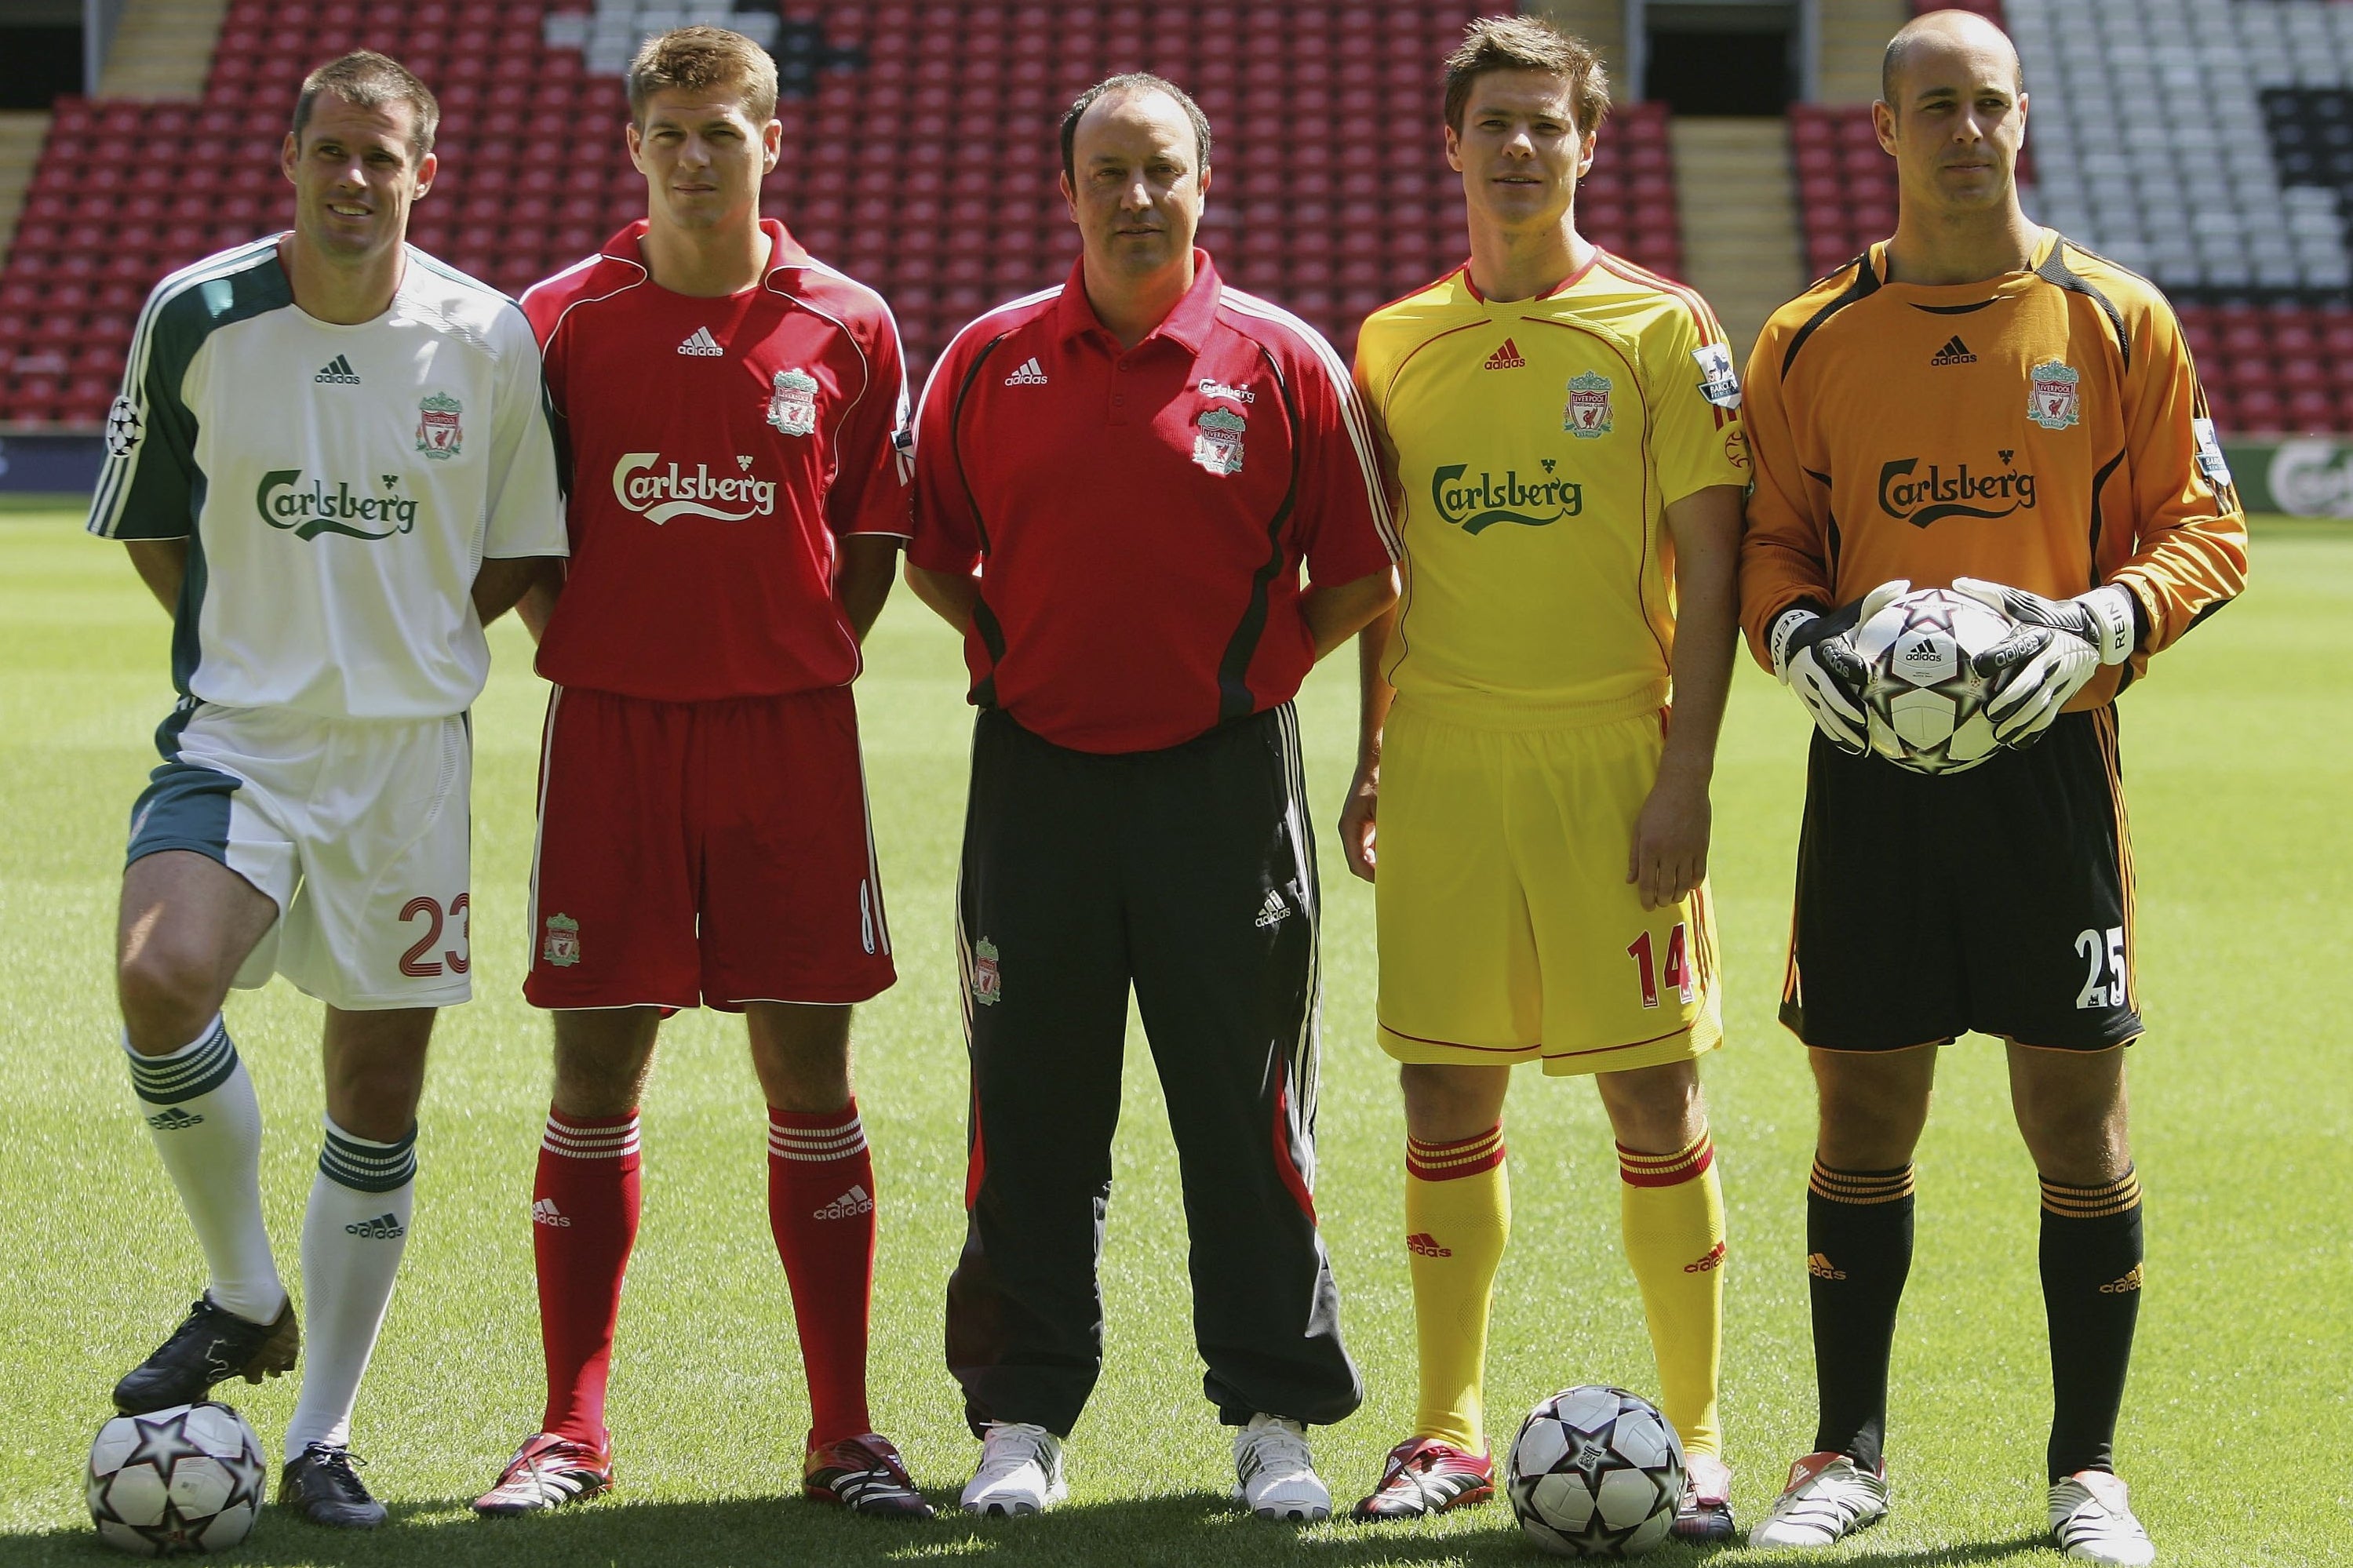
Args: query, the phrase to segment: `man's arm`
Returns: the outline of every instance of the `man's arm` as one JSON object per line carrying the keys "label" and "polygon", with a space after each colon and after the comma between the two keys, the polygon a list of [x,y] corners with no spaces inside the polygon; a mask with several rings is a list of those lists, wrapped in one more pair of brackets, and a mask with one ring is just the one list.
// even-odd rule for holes
{"label": "man's arm", "polygon": [[143,583],[169,614],[176,615],[188,557],[188,541],[185,538],[124,541],[131,561]]}
{"label": "man's arm", "polygon": [[1675,547],[1678,608],[1672,661],[1673,705],[1657,780],[1638,818],[1626,880],[1638,885],[1644,909],[1656,909],[1685,898],[1705,877],[1711,828],[1709,787],[1738,633],[1738,572],[1743,524],[1743,493],[1738,486],[1706,486],[1664,508]]}
{"label": "man's arm", "polygon": [[[470,591],[480,622],[486,627],[543,584],[548,586],[544,606],[552,609],[554,589],[562,581],[562,557],[534,555],[509,558],[487,558],[481,563]],[[527,614],[524,622],[536,641],[546,624],[543,612],[535,625]]]}
{"label": "man's arm", "polygon": [[1312,585],[1301,596],[1301,612],[1314,642],[1314,658],[1319,661],[1393,606],[1398,599],[1397,577],[1393,566],[1330,587]]}
{"label": "man's arm", "polygon": [[892,584],[902,539],[885,532],[849,535],[839,541],[840,549],[834,579],[834,595],[860,645],[886,604]]}
{"label": "man's arm", "polygon": [[960,636],[969,628],[979,596],[979,580],[970,573],[952,573],[937,571],[917,565],[910,559],[904,570],[907,582],[919,599],[941,616]]}
{"label": "man's arm", "polygon": [[1397,618],[1394,603],[1385,607],[1358,633],[1360,689],[1359,761],[1345,801],[1338,831],[1349,872],[1366,881],[1375,879],[1377,802],[1383,733],[1395,692],[1381,672],[1388,638]]}

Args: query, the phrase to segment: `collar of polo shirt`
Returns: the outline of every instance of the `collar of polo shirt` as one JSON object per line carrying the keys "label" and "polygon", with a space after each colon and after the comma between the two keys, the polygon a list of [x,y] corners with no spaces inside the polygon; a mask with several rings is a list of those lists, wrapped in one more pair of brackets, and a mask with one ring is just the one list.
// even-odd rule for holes
{"label": "collar of polo shirt", "polygon": [[[1195,276],[1193,283],[1160,323],[1135,346],[1139,349],[1163,336],[1176,341],[1195,355],[1201,352],[1215,323],[1222,287],[1208,252],[1197,247],[1193,251]],[[1056,324],[1060,338],[1066,342],[1092,331],[1112,337],[1093,310],[1085,289],[1083,258],[1075,263],[1056,305]]]}
{"label": "collar of polo shirt", "polygon": [[[807,267],[812,257],[780,220],[763,216],[759,226],[771,241],[770,256],[763,275],[764,281],[780,270]],[[623,261],[646,272],[650,281],[650,272],[644,260],[641,243],[650,226],[649,220],[638,218],[610,237],[601,254],[607,258]]]}

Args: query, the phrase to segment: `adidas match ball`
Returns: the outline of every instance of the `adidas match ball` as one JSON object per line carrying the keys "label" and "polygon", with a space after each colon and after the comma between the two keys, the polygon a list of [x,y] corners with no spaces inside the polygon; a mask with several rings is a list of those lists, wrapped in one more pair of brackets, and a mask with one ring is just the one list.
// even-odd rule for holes
{"label": "adidas match ball", "polygon": [[111,1546],[137,1555],[158,1556],[231,1548],[247,1539],[263,1501],[267,1471],[259,1440],[245,1418],[226,1404],[205,1402],[107,1420],[93,1442],[86,1473],[87,1502],[100,1538]]}
{"label": "adidas match ball", "polygon": [[1999,748],[1984,708],[1993,683],[1975,671],[1974,658],[2002,641],[2014,628],[2009,618],[1978,601],[1946,590],[1933,589],[1911,592],[1890,602],[1853,634],[1855,646],[1869,672],[1864,696],[1869,743],[1874,753],[1915,772],[1930,774],[1958,773],[1984,763]]}
{"label": "adidas match ball", "polygon": [[1664,1415],[1644,1398],[1617,1387],[1588,1385],[1568,1389],[1540,1403],[1525,1421],[1512,1445],[1507,1466],[1507,1496],[1522,1528],[1537,1545],[1558,1555],[1624,1558],[1648,1552],[1667,1539],[1684,1488],[1684,1458],[1679,1437]]}

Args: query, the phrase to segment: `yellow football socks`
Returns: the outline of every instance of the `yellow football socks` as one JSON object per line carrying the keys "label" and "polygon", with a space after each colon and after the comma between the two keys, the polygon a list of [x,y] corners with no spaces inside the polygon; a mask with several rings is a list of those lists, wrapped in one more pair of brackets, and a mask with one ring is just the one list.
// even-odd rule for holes
{"label": "yellow football socks", "polygon": [[1485,1452],[1482,1388],[1492,1286],[1509,1235],[1509,1194],[1501,1124],[1470,1139],[1440,1144],[1408,1138],[1405,1210],[1419,1363],[1419,1403],[1413,1432],[1476,1454]]}
{"label": "yellow football socks", "polygon": [[1709,1135],[1704,1129],[1693,1144],[1671,1155],[1643,1154],[1619,1144],[1624,1244],[1642,1296],[1660,1379],[1662,1408],[1681,1436],[1686,1451],[1722,1457],[1717,1405],[1725,1233],[1724,1207]]}

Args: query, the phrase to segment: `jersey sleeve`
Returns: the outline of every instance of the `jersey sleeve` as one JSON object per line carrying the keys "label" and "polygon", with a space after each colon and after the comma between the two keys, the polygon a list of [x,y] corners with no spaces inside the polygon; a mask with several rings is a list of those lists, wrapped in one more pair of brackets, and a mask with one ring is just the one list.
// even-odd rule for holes
{"label": "jersey sleeve", "polygon": [[2151,301],[2134,323],[2132,367],[2126,377],[2126,441],[2136,527],[2135,552],[2109,576],[2131,588],[2147,616],[2147,634],[2138,651],[2145,658],[2176,642],[2197,620],[2233,598],[2244,585],[2247,568],[2247,524],[2174,312],[2160,301]]}
{"label": "jersey sleeve", "polygon": [[1304,341],[1293,357],[1292,373],[1300,426],[1294,436],[1300,453],[1293,522],[1313,584],[1327,586],[1353,581],[1389,569],[1398,555],[1398,540],[1371,420],[1345,366],[1323,338],[1303,324],[1298,329]]}
{"label": "jersey sleeve", "polygon": [[185,378],[203,334],[199,326],[180,318],[191,312],[172,308],[179,296],[169,279],[153,291],[135,326],[120,394],[109,410],[104,438],[105,455],[86,528],[95,536],[126,541],[184,539],[194,533],[197,501],[196,418],[185,400]]}
{"label": "jersey sleeve", "polygon": [[568,548],[548,400],[537,339],[520,308],[502,308],[492,328],[491,343],[497,358],[491,444],[485,490],[485,559],[566,555]]}
{"label": "jersey sleeve", "polygon": [[983,535],[956,445],[953,418],[959,388],[970,372],[975,355],[985,353],[994,340],[968,332],[954,342],[934,367],[926,382],[913,427],[913,517],[907,554],[910,564],[943,574],[968,576],[981,563]]}
{"label": "jersey sleeve", "polygon": [[1704,302],[1694,300],[1689,308],[1674,308],[1644,335],[1645,379],[1653,390],[1652,451],[1662,500],[1669,506],[1704,488],[1725,485],[1746,487],[1749,479],[1740,428],[1742,387],[1725,333]]}
{"label": "jersey sleeve", "polygon": [[1740,614],[1756,658],[1770,669],[1767,635],[1775,619],[1799,602],[1831,605],[1834,594],[1823,515],[1817,510],[1817,485],[1806,470],[1784,395],[1778,362],[1786,347],[1787,330],[1769,322],[1751,354],[1743,392],[1743,415],[1752,467],[1739,567]]}
{"label": "jersey sleeve", "polygon": [[911,531],[910,462],[906,451],[909,403],[902,348],[893,316],[878,300],[871,321],[871,330],[859,339],[870,376],[865,391],[845,418],[838,438],[840,445],[835,477],[827,497],[827,521],[836,536],[871,534],[905,538]]}

